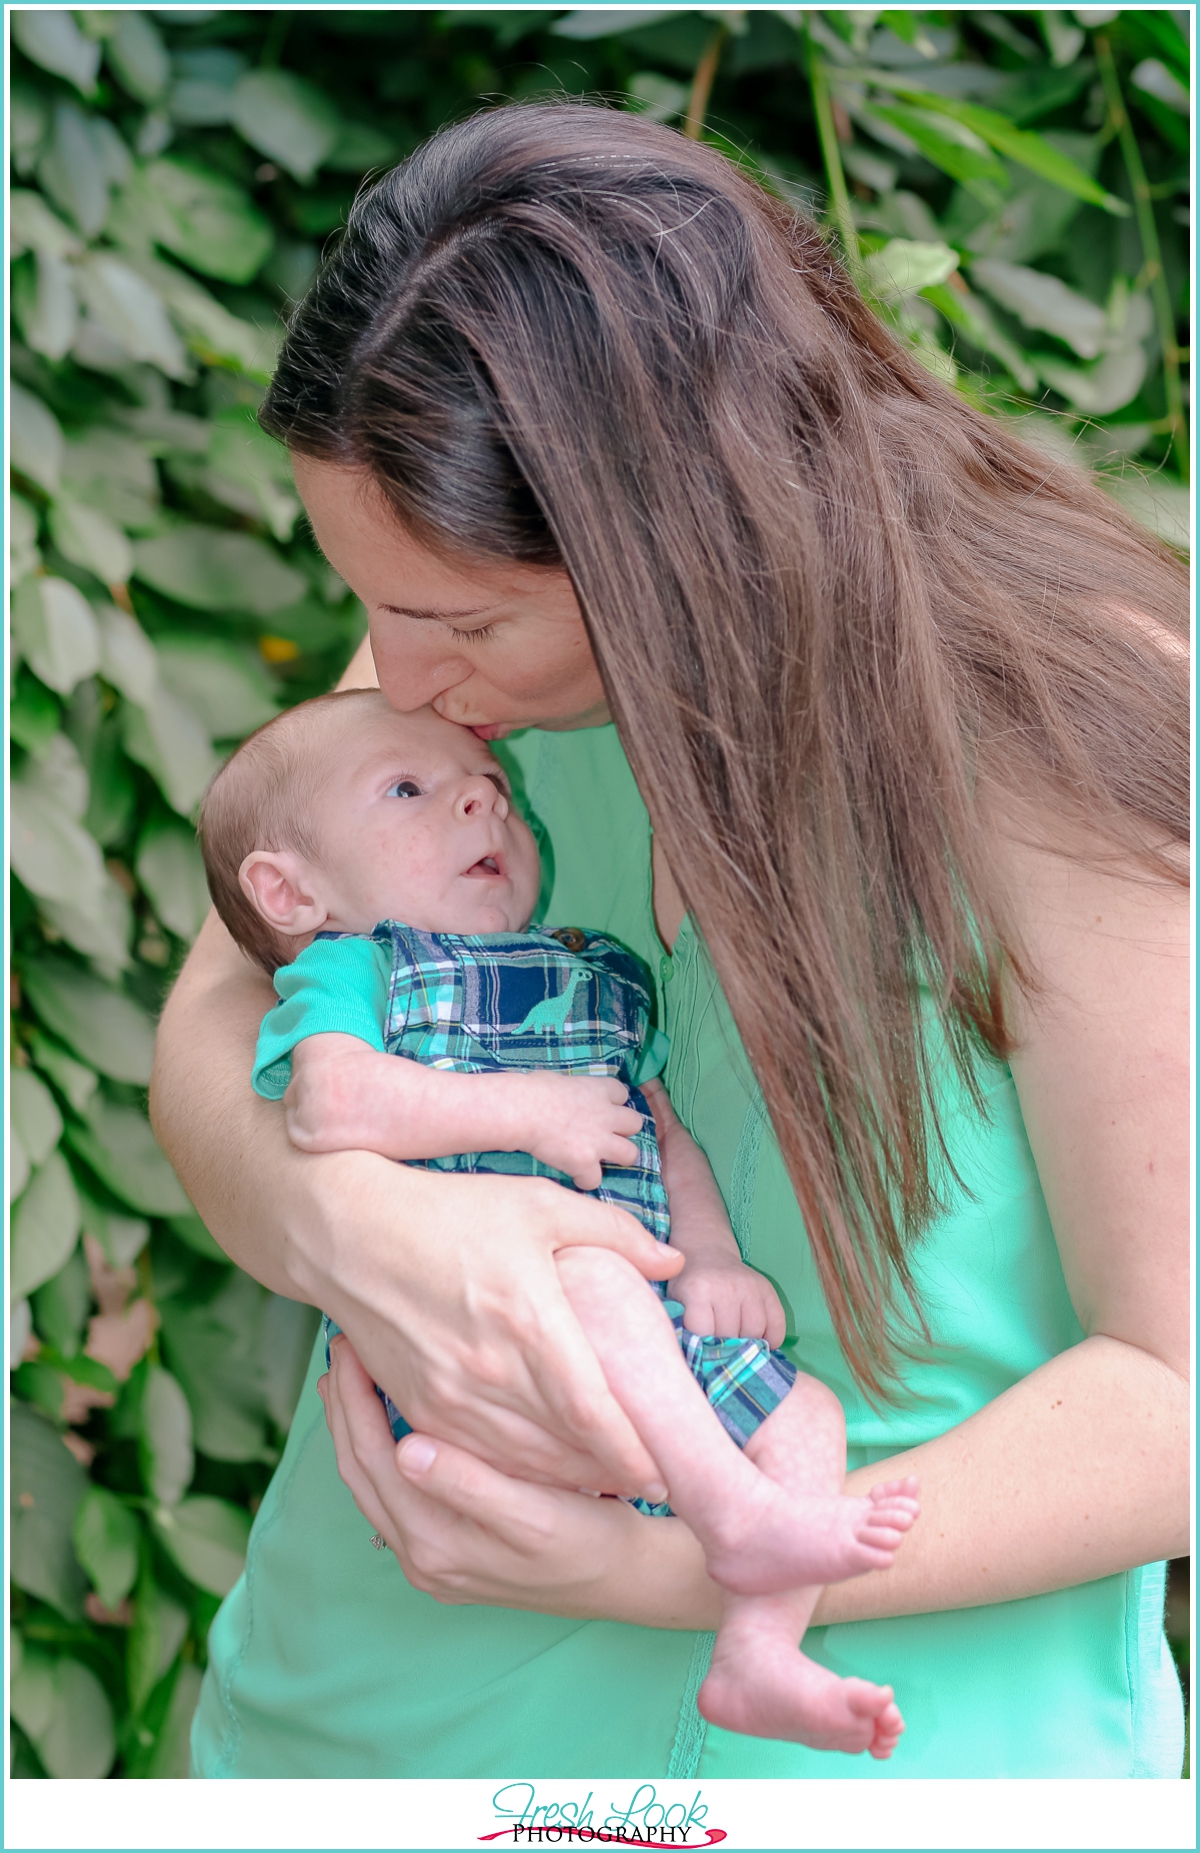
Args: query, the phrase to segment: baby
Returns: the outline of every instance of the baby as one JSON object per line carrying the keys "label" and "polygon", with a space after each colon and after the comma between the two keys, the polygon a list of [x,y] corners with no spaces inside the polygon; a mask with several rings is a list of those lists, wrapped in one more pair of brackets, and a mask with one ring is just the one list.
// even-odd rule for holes
{"label": "baby", "polygon": [[[301,704],[253,734],[215,778],[202,805],[201,838],[213,900],[235,941],[273,976],[280,1002],[263,1019],[252,1080],[261,1096],[285,1100],[290,1136],[306,1150],[363,1149],[431,1168],[544,1175],[622,1207],[686,1257],[668,1298],[603,1249],[572,1249],[559,1259],[564,1289],[612,1389],[660,1470],[671,1503],[641,1509],[679,1514],[697,1537],[725,1602],[712,1664],[697,1703],[706,1718],[733,1730],[888,1758],[904,1726],[889,1688],[834,1675],[797,1651],[822,1585],[886,1567],[918,1512],[915,1481],[888,1482],[861,1499],[813,1492],[835,1458],[844,1472],[842,1414],[835,1397],[783,1356],[784,1313],[771,1284],[742,1263],[713,1174],[654,1079],[665,1057],[665,1039],[650,1027],[652,995],[641,963],[611,939],[577,930],[531,928],[540,880],[538,851],[497,760],[475,735],[428,710],[401,716],[378,691],[353,690]],[[318,1035],[338,1063],[340,1106],[336,1130],[318,1123],[304,1087],[289,1085],[296,1046]],[[409,1427],[381,1390],[396,1436]]]}

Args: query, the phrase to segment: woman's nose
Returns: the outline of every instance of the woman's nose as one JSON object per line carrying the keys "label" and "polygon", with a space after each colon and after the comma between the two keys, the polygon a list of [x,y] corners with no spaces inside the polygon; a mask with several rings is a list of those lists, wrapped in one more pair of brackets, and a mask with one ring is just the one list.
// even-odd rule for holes
{"label": "woman's nose", "polygon": [[410,639],[394,637],[384,625],[373,625],[371,636],[373,657],[378,680],[391,705],[399,712],[408,713],[429,705],[438,709],[442,696],[472,675],[472,666],[441,651],[422,646]]}

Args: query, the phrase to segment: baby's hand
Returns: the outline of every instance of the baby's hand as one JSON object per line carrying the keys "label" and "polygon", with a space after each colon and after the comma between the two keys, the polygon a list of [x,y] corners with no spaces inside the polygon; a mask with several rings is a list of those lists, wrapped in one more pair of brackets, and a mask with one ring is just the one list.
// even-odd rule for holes
{"label": "baby's hand", "polygon": [[388,1152],[388,1127],[386,1083],[391,1079],[395,1058],[378,1053],[356,1037],[329,1032],[306,1038],[293,1050],[291,1082],[284,1096],[287,1131],[293,1144],[310,1153],[360,1149]]}
{"label": "baby's hand", "polygon": [[700,1336],[765,1338],[773,1349],[781,1346],[786,1335],[786,1317],[772,1283],[738,1259],[730,1257],[687,1264],[667,1285],[668,1297],[683,1303],[686,1329]]}
{"label": "baby's hand", "polygon": [[638,1151],[631,1138],[642,1126],[642,1115],[629,1105],[628,1089],[621,1082],[607,1077],[577,1076],[546,1072],[506,1076],[506,1083],[520,1099],[521,1135],[511,1140],[512,1149],[525,1150],[540,1161],[569,1175],[580,1190],[593,1190],[601,1184],[603,1163],[627,1167],[638,1163]]}

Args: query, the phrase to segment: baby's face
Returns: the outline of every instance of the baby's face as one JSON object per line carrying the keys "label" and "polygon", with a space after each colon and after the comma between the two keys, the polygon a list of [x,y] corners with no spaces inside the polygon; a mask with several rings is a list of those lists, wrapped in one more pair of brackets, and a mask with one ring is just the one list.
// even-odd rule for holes
{"label": "baby's face", "polygon": [[368,934],[379,921],[390,918],[427,931],[470,935],[523,930],[533,914],[540,882],[539,858],[533,835],[512,806],[507,779],[486,745],[469,730],[446,721],[428,709],[405,715],[383,708],[337,747],[337,763],[314,808],[311,824],[320,848],[320,866],[314,876],[329,914],[327,929]]}

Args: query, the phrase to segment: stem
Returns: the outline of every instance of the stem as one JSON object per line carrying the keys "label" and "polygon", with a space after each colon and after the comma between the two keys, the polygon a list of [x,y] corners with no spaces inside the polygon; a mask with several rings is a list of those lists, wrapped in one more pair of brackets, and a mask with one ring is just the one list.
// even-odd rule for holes
{"label": "stem", "polygon": [[682,132],[685,137],[698,141],[701,135],[712,89],[728,30],[724,24],[719,23],[696,68]]}
{"label": "stem", "polygon": [[826,71],[810,37],[808,37],[809,69],[810,83],[819,141],[828,181],[831,215],[837,227],[847,268],[856,285],[861,289],[864,282],[858,239],[839,149]]}
{"label": "stem", "polygon": [[291,13],[277,8],[272,14],[270,23],[260,59],[260,68],[276,68],[279,62],[283,44],[291,23]]}
{"label": "stem", "polygon": [[1109,110],[1109,118],[1118,136],[1134,199],[1137,222],[1145,261],[1143,274],[1150,284],[1162,351],[1168,422],[1175,444],[1178,466],[1184,483],[1189,479],[1189,448],[1180,371],[1180,353],[1176,339],[1175,320],[1163,266],[1150,189],[1135,136],[1125,106],[1114,59],[1107,36],[1098,33],[1094,41]]}

